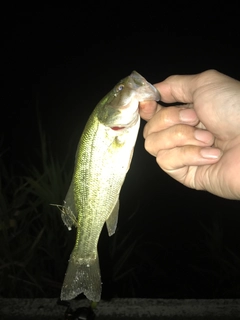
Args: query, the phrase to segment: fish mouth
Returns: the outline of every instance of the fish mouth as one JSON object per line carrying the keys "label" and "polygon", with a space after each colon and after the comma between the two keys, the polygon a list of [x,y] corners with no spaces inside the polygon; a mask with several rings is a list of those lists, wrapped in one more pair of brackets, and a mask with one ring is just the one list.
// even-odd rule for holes
{"label": "fish mouth", "polygon": [[140,101],[150,100],[154,100],[157,101],[161,100],[161,97],[159,92],[156,88],[137,72],[135,71],[133,71],[130,76],[132,79],[136,88],[136,97],[140,103]]}
{"label": "fish mouth", "polygon": [[115,130],[120,130],[126,128],[133,127],[138,121],[139,117],[139,102],[149,100],[160,101],[160,95],[157,89],[138,73],[134,70],[129,76],[121,80],[112,90],[107,98],[104,98],[100,104],[101,108],[98,113],[98,120],[106,126],[112,128]]}
{"label": "fish mouth", "polygon": [[[159,91],[150,83],[142,76],[137,72],[136,71],[132,71],[132,73],[126,78],[121,81],[117,86],[118,88],[123,86],[123,89],[125,85],[125,92],[122,88],[121,90],[120,99],[115,99],[116,103],[121,101],[121,107],[117,106],[116,105],[117,109],[121,110],[129,108],[129,107],[132,103],[134,108],[140,103],[138,102],[149,100],[160,101],[161,97]],[[133,100],[135,100],[135,103],[133,103]]]}

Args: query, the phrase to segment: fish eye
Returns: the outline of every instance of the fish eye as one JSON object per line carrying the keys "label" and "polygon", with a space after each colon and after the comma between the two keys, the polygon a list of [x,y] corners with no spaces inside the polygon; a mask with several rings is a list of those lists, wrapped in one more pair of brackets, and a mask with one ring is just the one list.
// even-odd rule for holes
{"label": "fish eye", "polygon": [[114,96],[116,97],[118,95],[119,91],[122,91],[124,87],[123,83],[122,85],[121,83],[118,87],[115,87],[114,92]]}
{"label": "fish eye", "polygon": [[123,90],[124,86],[122,83],[120,86],[119,84],[118,91],[119,91]]}

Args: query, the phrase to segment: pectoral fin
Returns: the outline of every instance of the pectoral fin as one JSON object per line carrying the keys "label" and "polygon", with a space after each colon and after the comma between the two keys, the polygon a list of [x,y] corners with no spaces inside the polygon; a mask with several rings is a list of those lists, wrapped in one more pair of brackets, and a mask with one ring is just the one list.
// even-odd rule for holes
{"label": "pectoral fin", "polygon": [[108,232],[109,237],[110,236],[114,234],[116,230],[118,220],[119,204],[119,199],[118,199],[112,212],[109,217],[106,221],[107,228]]}

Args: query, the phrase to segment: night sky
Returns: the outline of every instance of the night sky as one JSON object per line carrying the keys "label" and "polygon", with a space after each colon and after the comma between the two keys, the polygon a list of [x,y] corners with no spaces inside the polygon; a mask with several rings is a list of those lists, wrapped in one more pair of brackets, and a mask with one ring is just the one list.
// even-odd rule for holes
{"label": "night sky", "polygon": [[152,15],[150,20],[139,20],[126,11],[123,19],[119,19],[117,11],[111,14],[108,10],[99,12],[99,7],[89,5],[80,9],[69,11],[62,9],[38,12],[22,11],[8,11],[4,17],[3,40],[3,83],[2,105],[5,115],[1,119],[1,129],[4,133],[6,143],[10,140],[16,151],[15,157],[29,156],[30,148],[37,146],[34,138],[37,133],[35,114],[37,104],[45,127],[51,138],[53,146],[60,153],[69,151],[67,145],[71,137],[76,143],[88,116],[101,98],[122,78],[136,70],[152,83],[160,81],[172,74],[183,74],[200,72],[210,68],[214,68],[231,76],[239,78],[239,44],[237,38],[236,21],[233,16],[234,8],[226,9],[226,16],[221,14],[209,7],[206,15],[202,16],[203,11],[187,18],[183,15],[184,9],[169,6],[159,15]]}
{"label": "night sky", "polygon": [[[35,162],[35,153],[40,145],[36,112],[37,108],[45,131],[54,156],[61,161],[67,153],[73,162],[77,144],[82,131],[88,117],[98,102],[120,79],[125,77],[135,70],[152,83],[158,82],[173,74],[193,74],[212,68],[240,80],[240,51],[239,32],[234,7],[226,8],[224,13],[209,5],[207,11],[195,11],[193,16],[186,15],[184,8],[167,7],[159,13],[151,8],[146,9],[146,17],[125,11],[124,15],[115,10],[99,11],[98,7],[90,5],[77,10],[53,9],[31,12],[10,9],[4,17],[2,72],[4,81],[2,97],[1,136],[3,137],[2,150],[8,150],[10,163],[19,171],[21,164]],[[240,225],[239,211],[240,207],[237,202],[221,199],[202,191],[191,190],[172,180],[157,165],[154,158],[144,151],[142,133],[144,121],[142,121],[133,161],[121,194],[120,225],[127,223],[129,217],[136,209],[139,215],[128,223],[134,230],[133,235],[143,234],[144,239],[142,243],[143,249],[151,251],[160,265],[165,258],[176,269],[187,271],[191,261],[188,251],[184,251],[185,245],[193,240],[201,248],[204,241],[199,222],[212,226],[214,221],[219,222],[221,238],[228,245],[240,249],[239,229]],[[162,286],[168,287],[167,281]],[[146,285],[145,290],[151,290]],[[152,247],[152,243],[159,244]]]}

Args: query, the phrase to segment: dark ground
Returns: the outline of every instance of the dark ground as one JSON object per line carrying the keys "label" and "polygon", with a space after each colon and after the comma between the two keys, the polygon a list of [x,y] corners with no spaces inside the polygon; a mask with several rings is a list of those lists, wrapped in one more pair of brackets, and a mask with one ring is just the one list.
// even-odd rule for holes
{"label": "dark ground", "polygon": [[[157,319],[161,320],[172,319],[181,320],[185,319],[194,320],[198,320],[202,319],[207,320],[213,319],[224,320],[233,320],[240,319],[240,300],[192,300],[136,299],[114,299],[111,301],[101,301],[94,310],[94,314],[98,320],[107,319],[107,320],[116,319]],[[64,319],[64,313],[67,308],[57,305],[57,299],[40,299],[30,300],[24,299],[20,300],[14,299],[0,299],[0,312],[1,320],[38,320],[49,319],[56,320]],[[71,308],[75,311],[78,308],[89,308],[89,304],[85,301],[74,301]],[[83,313],[81,319],[90,320],[90,317],[85,317]],[[85,310],[81,309],[80,312],[85,312]]]}

